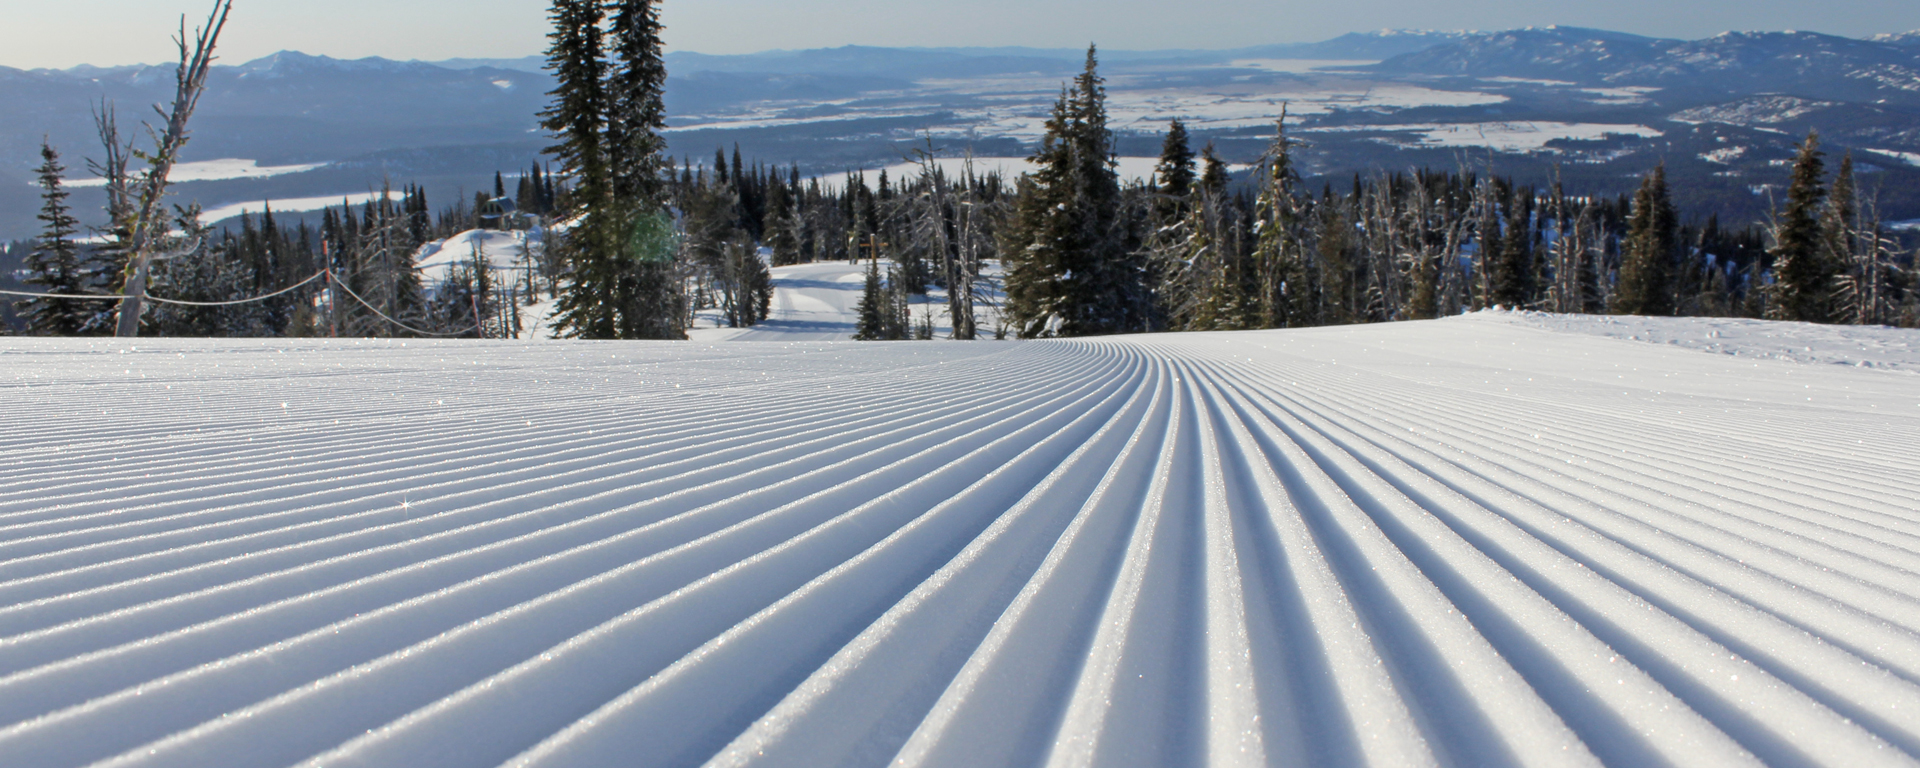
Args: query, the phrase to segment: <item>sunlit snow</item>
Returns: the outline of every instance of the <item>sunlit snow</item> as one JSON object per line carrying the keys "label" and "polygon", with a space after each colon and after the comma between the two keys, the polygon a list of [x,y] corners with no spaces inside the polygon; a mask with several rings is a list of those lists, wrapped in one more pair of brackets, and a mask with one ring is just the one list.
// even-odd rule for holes
{"label": "sunlit snow", "polygon": [[[221,159],[216,160],[181,163],[174,165],[169,175],[169,181],[177,183],[186,182],[243,179],[258,179],[303,172],[325,167],[326,163],[277,166],[259,166],[257,161],[249,159]],[[100,187],[106,184],[105,178],[82,178],[68,181],[68,185],[74,187]]]}
{"label": "sunlit snow", "polygon": [[[1768,323],[1484,314],[1446,320],[1339,328],[1030,342],[819,342],[816,327],[768,325],[764,341],[649,343],[5,338],[0,356],[0,755],[7,766],[529,766],[1437,765],[1594,766],[1912,765],[1920,751],[1920,398],[1911,331],[1824,332]],[[842,290],[853,270],[836,275],[785,274]],[[785,305],[842,324],[844,309]]]}
{"label": "sunlit snow", "polygon": [[359,205],[382,197],[382,193],[369,192],[330,196],[269,200],[227,204],[203,211],[201,221],[215,223],[239,216],[244,213],[259,215],[269,207],[276,212],[312,212],[344,204]]}
{"label": "sunlit snow", "polygon": [[1657,137],[1663,135],[1661,131],[1642,125],[1573,123],[1546,121],[1520,121],[1514,122],[1343,126],[1305,129],[1309,131],[1343,132],[1358,131],[1410,134],[1414,145],[1437,147],[1486,147],[1509,152],[1532,152],[1546,149],[1549,142],[1557,140],[1593,140],[1615,135],[1646,137]]}

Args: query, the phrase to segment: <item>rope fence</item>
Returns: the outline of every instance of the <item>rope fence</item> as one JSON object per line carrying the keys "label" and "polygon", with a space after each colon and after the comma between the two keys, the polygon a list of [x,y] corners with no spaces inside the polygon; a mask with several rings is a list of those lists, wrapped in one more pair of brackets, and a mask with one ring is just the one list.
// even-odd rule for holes
{"label": "rope fence", "polygon": [[374,314],[389,323],[402,329],[421,335],[439,337],[457,337],[473,332],[479,328],[478,324],[457,332],[447,333],[439,333],[417,329],[387,315],[375,306],[359,296],[337,279],[331,285],[337,287]]}
{"label": "rope fence", "polygon": [[[160,304],[194,307],[214,307],[235,306],[262,302],[294,292],[324,278],[331,278],[329,286],[340,290],[383,320],[399,328],[419,335],[435,337],[456,337],[465,335],[479,329],[479,323],[457,332],[443,333],[421,330],[391,317],[347,287],[330,269],[322,271],[290,287],[265,295],[239,300],[216,302],[200,302],[169,299],[148,295],[144,300]],[[0,290],[0,295],[33,298],[85,301],[108,301],[119,302],[127,299],[125,295],[101,294],[63,294]]]}

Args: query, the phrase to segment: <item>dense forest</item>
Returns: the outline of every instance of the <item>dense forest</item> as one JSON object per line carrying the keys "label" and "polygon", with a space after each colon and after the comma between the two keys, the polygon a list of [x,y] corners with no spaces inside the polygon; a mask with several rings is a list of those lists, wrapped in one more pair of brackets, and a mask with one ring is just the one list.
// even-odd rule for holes
{"label": "dense forest", "polygon": [[[737,148],[700,161],[664,157],[660,28],[653,3],[557,0],[551,61],[560,85],[542,123],[556,139],[552,166],[537,162],[515,177],[497,176],[493,190],[435,209],[414,185],[282,226],[271,211],[243,218],[238,229],[207,230],[194,209],[176,209],[171,245],[151,270],[152,307],[140,319],[140,333],[167,336],[520,336],[528,306],[552,304],[557,334],[574,338],[678,339],[707,308],[737,327],[764,320],[772,297],[771,267],[832,259],[868,263],[857,339],[930,338],[932,322],[913,322],[908,297],[942,287],[954,338],[1038,338],[1145,332],[1257,329],[1429,319],[1492,307],[1574,313],[1723,316],[1920,327],[1914,255],[1883,227],[1844,156],[1831,171],[1815,135],[1783,178],[1788,194],[1767,226],[1728,228],[1674,209],[1663,168],[1650,168],[1637,194],[1610,200],[1564,194],[1555,179],[1520,180],[1469,171],[1415,170],[1305,188],[1282,114],[1262,162],[1236,178],[1209,146],[1198,148],[1178,120],[1167,127],[1159,167],[1150,179],[1122,183],[1095,50],[1058,100],[1028,172],[1012,179],[942,166],[930,138],[911,177],[804,178],[798,169],[745,161]],[[41,169],[43,238],[0,252],[21,265],[9,276],[38,291],[65,297],[116,296],[129,270],[109,231],[86,241],[66,201],[62,158],[48,146]],[[15,305],[12,330],[39,335],[109,334],[117,311],[112,299],[38,297]],[[520,231],[521,252],[509,268],[479,252],[439,274],[422,274],[417,258],[427,246],[476,228]]]}

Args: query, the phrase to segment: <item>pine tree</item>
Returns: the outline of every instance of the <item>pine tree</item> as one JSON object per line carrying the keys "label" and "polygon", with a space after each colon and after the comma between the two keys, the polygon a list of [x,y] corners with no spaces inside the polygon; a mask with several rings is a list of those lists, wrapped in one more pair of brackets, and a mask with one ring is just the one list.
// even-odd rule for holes
{"label": "pine tree", "polygon": [[1858,290],[1867,284],[1865,270],[1860,269],[1857,255],[1864,237],[1858,220],[1859,212],[1853,160],[1850,152],[1844,156],[1835,176],[1820,222],[1823,257],[1835,280],[1829,320],[1852,323],[1865,323],[1863,319],[1874,314],[1868,305],[1871,301],[1860,301],[1871,292]]}
{"label": "pine tree", "polygon": [[637,338],[684,339],[684,317],[672,263],[676,248],[666,207],[664,142],[658,134],[664,127],[663,95],[666,72],[655,0],[555,0],[551,17],[555,25],[548,61],[557,79],[553,105],[543,115],[543,126],[562,142],[551,150],[575,182],[564,216],[574,223],[560,243],[569,269],[570,286],[559,302],[556,329],[561,335],[591,339]]}
{"label": "pine tree", "polygon": [[664,91],[667,76],[657,0],[616,0],[608,31],[614,64],[607,75],[607,147],[612,189],[608,219],[615,232],[614,250],[616,329],[619,338],[667,340],[685,339],[684,310],[672,261],[677,248],[672,235],[666,181],[672,167],[666,155]]}
{"label": "pine tree", "polygon": [[1532,303],[1536,276],[1531,236],[1531,224],[1533,197],[1531,190],[1512,192],[1504,202],[1507,214],[1503,238],[1496,258],[1491,265],[1494,303],[1513,309],[1525,309]]}
{"label": "pine tree", "polygon": [[609,116],[607,122],[607,143],[616,199],[651,210],[661,208],[667,203],[664,179],[672,168],[665,154],[666,144],[660,133],[666,128],[664,94],[667,76],[657,0],[616,0],[609,30],[614,66],[608,75]]}
{"label": "pine tree", "polygon": [[[1286,133],[1285,111],[1276,124],[1276,135],[1263,159],[1254,226],[1258,238],[1254,255],[1258,284],[1258,317],[1255,326],[1268,328],[1316,326],[1322,323],[1318,267],[1310,262],[1302,228],[1305,218],[1295,191],[1299,180],[1291,155],[1292,143]],[[1208,154],[1210,176],[1214,163],[1210,146]]]}
{"label": "pine tree", "polygon": [[[184,240],[196,246],[155,263],[152,276],[154,292],[172,299],[202,302],[236,301],[259,295],[251,266],[237,258],[233,241],[218,238],[199,221],[198,206],[179,210],[175,225]],[[279,335],[282,318],[268,302],[212,307],[157,304],[142,324],[155,335],[178,337],[266,337]]]}
{"label": "pine tree", "polygon": [[798,220],[794,198],[786,184],[774,183],[769,191],[766,218],[763,228],[766,243],[771,250],[775,265],[791,265],[801,262],[801,244],[798,232]]}
{"label": "pine tree", "polygon": [[887,298],[883,289],[877,260],[869,263],[861,297],[856,306],[857,325],[854,339],[859,340],[880,340],[885,338],[885,317]]}
{"label": "pine tree", "polygon": [[1828,322],[1832,316],[1832,289],[1836,272],[1823,245],[1819,216],[1826,193],[1823,181],[1825,173],[1817,132],[1808,136],[1794,164],[1786,211],[1780,216],[1775,235],[1775,297],[1771,309],[1776,319],[1810,322]]}
{"label": "pine tree", "polygon": [[1231,180],[1231,174],[1226,164],[1218,155],[1215,144],[1210,141],[1202,153],[1203,172],[1199,181],[1200,186],[1211,194],[1224,196]]}
{"label": "pine tree", "polygon": [[605,219],[613,200],[605,137],[608,110],[602,24],[605,16],[601,0],[554,0],[549,15],[555,29],[549,36],[548,65],[556,79],[552,105],[541,114],[543,127],[560,142],[546,150],[560,161],[563,174],[572,177],[574,188],[561,218],[571,220],[572,226],[555,244],[570,269],[571,284],[558,303],[556,333],[583,339],[610,339],[618,337],[615,289],[619,272],[613,227]]}
{"label": "pine tree", "polygon": [[1184,213],[1187,202],[1196,181],[1195,155],[1191,147],[1187,129],[1177,118],[1170,123],[1155,174],[1158,183],[1157,192],[1160,197],[1155,207],[1162,225],[1178,220]]}
{"label": "pine tree", "polygon": [[[80,227],[66,202],[69,196],[63,181],[64,169],[57,151],[44,142],[41,149],[43,164],[37,171],[42,189],[43,207],[37,218],[43,223],[42,234],[26,262],[28,276],[25,281],[40,292],[67,295],[83,295],[95,293],[87,281],[78,246],[72,239]],[[33,298],[19,303],[18,307],[26,319],[29,332],[37,335],[70,336],[83,333],[112,303],[98,301],[43,298]]]}
{"label": "pine tree", "polygon": [[1038,168],[1021,179],[1022,191],[1014,222],[1006,283],[1009,319],[1022,337],[1097,335],[1138,330],[1147,297],[1141,284],[1144,273],[1129,254],[1121,220],[1121,194],[1107,119],[1104,82],[1098,73],[1097,51],[1090,47],[1084,71],[1058,99],[1046,124],[1047,132],[1031,161]]}
{"label": "pine tree", "polygon": [[1673,314],[1673,256],[1677,243],[1677,216],[1672,206],[1663,163],[1645,178],[1634,200],[1632,221],[1623,249],[1617,289],[1612,308],[1615,314],[1651,316],[1669,316]]}

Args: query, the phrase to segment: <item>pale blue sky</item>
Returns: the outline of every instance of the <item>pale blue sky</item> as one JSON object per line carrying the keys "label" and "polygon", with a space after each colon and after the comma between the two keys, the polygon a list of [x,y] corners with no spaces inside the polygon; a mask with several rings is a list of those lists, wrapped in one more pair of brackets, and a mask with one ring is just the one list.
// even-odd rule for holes
{"label": "pale blue sky", "polygon": [[[673,49],[720,53],[846,45],[917,46],[1013,45],[1073,48],[1094,41],[1111,48],[1217,48],[1326,39],[1347,32],[1387,28],[1498,29],[1532,25],[1564,24],[1674,37],[1702,37],[1726,30],[1808,30],[1853,36],[1920,29],[1920,2],[1913,0],[1275,0],[844,0],[667,0],[663,6]],[[285,49],[344,58],[379,56],[401,59],[526,56],[543,50],[547,3],[540,0],[238,0],[223,46],[224,60],[232,64]],[[161,62],[173,58],[168,37],[182,13],[202,19],[212,0],[0,0],[0,65],[23,68]]]}

